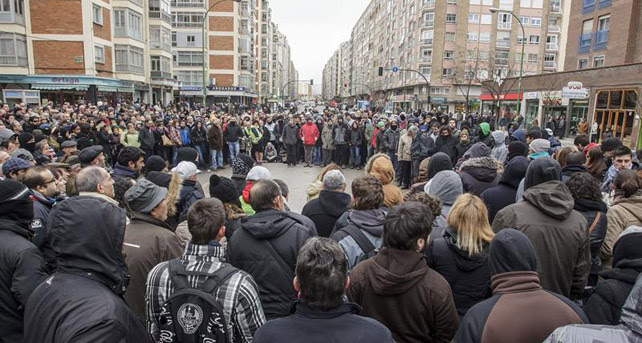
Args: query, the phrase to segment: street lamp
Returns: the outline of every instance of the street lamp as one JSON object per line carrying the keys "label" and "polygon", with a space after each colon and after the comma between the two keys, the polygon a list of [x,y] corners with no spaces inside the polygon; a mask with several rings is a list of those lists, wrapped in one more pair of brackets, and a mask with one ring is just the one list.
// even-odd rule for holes
{"label": "street lamp", "polygon": [[206,60],[206,51],[205,47],[206,37],[205,23],[208,17],[209,12],[216,6],[222,3],[227,2],[236,2],[240,3],[242,0],[221,0],[212,4],[207,10],[204,14],[202,25],[202,46],[203,64],[202,68],[203,76],[203,80],[202,87],[203,95],[202,104],[204,108],[206,106],[207,90],[207,83]]}
{"label": "street lamp", "polygon": [[517,21],[521,28],[522,32],[522,42],[520,62],[520,72],[518,80],[518,85],[517,106],[517,115],[521,115],[521,99],[522,93],[521,95],[523,71],[524,59],[525,42],[526,36],[524,27],[521,21],[512,11],[502,10],[498,8],[493,7],[489,9],[490,13],[494,14],[500,12],[500,11],[506,13],[510,14]]}

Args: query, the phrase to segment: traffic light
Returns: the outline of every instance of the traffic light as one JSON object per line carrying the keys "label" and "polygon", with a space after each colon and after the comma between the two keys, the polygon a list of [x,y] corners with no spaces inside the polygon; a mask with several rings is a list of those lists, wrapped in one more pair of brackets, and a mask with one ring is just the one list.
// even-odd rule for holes
{"label": "traffic light", "polygon": [[379,67],[378,72],[378,76],[381,76],[379,77],[383,76],[384,70],[384,68],[383,67]]}
{"label": "traffic light", "polygon": [[310,79],[310,85],[313,86],[314,84],[314,80],[312,79]]}

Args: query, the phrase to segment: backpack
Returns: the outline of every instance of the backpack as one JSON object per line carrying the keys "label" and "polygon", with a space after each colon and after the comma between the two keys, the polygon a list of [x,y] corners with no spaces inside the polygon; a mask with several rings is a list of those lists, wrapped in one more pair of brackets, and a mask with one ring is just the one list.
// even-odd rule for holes
{"label": "backpack", "polygon": [[[186,271],[179,258],[169,261],[169,276],[174,286],[175,291],[163,305],[159,318],[161,341],[166,342],[189,343],[229,343],[230,339],[222,305],[215,300],[214,292],[226,281],[239,270],[224,262],[215,273]],[[199,288],[192,288],[189,283],[188,276],[209,276]]]}
{"label": "backpack", "polygon": [[343,231],[353,238],[356,242],[361,250],[364,252],[364,256],[359,262],[369,259],[373,257],[378,253],[378,249],[374,245],[361,230],[354,225],[350,224],[340,229],[340,231]]}

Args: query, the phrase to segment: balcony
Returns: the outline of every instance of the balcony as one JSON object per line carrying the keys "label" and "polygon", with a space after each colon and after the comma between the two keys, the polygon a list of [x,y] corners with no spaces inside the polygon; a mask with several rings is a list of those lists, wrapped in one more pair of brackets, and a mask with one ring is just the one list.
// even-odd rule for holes
{"label": "balcony", "polygon": [[425,9],[434,9],[435,7],[435,0],[424,0],[423,3],[422,8]]}
{"label": "balcony", "polygon": [[599,0],[598,7],[600,9],[602,9],[608,7],[612,5],[612,0]]}
{"label": "balcony", "polygon": [[434,20],[428,21],[430,20],[425,20],[423,21],[422,22],[422,27],[425,28],[432,28],[434,25]]}
{"label": "balcony", "polygon": [[149,18],[154,19],[160,19],[166,22],[167,23],[171,23],[172,22],[171,17],[168,13],[159,11],[151,10],[149,12]]}
{"label": "balcony", "polygon": [[557,33],[561,32],[561,29],[559,25],[548,25],[548,32],[553,33]]}
{"label": "balcony", "polygon": [[588,53],[590,51],[592,36],[591,32],[587,34],[584,34],[579,36],[578,43],[578,54]]}
{"label": "balcony", "polygon": [[556,61],[545,61],[544,64],[544,68],[548,69],[552,69],[557,68],[557,64]]}
{"label": "balcony", "polygon": [[162,71],[152,71],[151,70],[150,75],[152,78],[157,78],[172,79],[171,74],[170,72]]}
{"label": "balcony", "polygon": [[427,39],[421,39],[420,42],[421,45],[432,45],[433,43],[433,39],[431,38]]}
{"label": "balcony", "polygon": [[558,51],[559,49],[559,45],[556,43],[546,43],[546,50],[549,51]]}
{"label": "balcony", "polygon": [[[501,48],[510,48],[511,44],[510,40],[497,40],[496,43],[496,47]],[[521,42],[520,43],[521,45]]]}
{"label": "balcony", "polygon": [[498,29],[502,29],[509,30],[511,29],[511,22],[498,22]]}
{"label": "balcony", "polygon": [[601,31],[597,31],[594,35],[594,43],[593,50],[595,51],[599,50],[603,50],[607,48],[608,36],[608,30],[603,30]]}

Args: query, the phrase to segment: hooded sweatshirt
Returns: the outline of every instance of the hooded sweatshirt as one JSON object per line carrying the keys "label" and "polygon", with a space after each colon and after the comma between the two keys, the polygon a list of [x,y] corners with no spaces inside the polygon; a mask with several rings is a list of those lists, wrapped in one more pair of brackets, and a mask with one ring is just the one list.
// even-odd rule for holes
{"label": "hooded sweatshirt", "polygon": [[480,197],[486,205],[488,210],[489,220],[491,224],[498,211],[510,205],[515,203],[516,194],[521,180],[523,179],[529,164],[529,162],[524,156],[518,156],[508,162],[497,186],[492,187],[481,193]]}
{"label": "hooded sweatshirt", "polygon": [[379,153],[373,156],[368,162],[365,169],[366,173],[374,176],[382,183],[384,194],[384,205],[388,208],[392,208],[393,206],[403,202],[403,198],[401,190],[392,183],[395,179],[395,171],[391,161],[387,155]]}
{"label": "hooded sweatshirt", "polygon": [[430,236],[431,239],[441,237],[446,227],[446,219],[452,206],[459,195],[463,194],[463,188],[461,178],[452,170],[438,172],[424,190],[427,194],[435,196],[442,202],[442,207],[441,216],[436,218],[433,223],[433,230]]}
{"label": "hooded sweatshirt", "polygon": [[523,196],[524,191],[528,190],[530,187],[549,181],[562,179],[562,169],[558,162],[551,157],[547,156],[533,160],[529,165],[524,178],[518,188],[516,195],[516,201],[521,201]]}
{"label": "hooded sweatshirt", "polygon": [[365,258],[365,253],[354,238],[344,229],[349,226],[353,226],[359,229],[377,250],[382,247],[383,239],[383,225],[387,210],[383,208],[378,209],[356,211],[352,210],[347,212],[338,220],[332,233],[331,238],[338,242],[347,257],[349,270],[351,269]]}
{"label": "hooded sweatshirt", "polygon": [[334,227],[336,222],[348,209],[351,199],[350,195],[344,192],[321,190],[319,197],[308,202],[303,208],[301,214],[311,219],[315,224],[317,231],[321,237],[329,237]]}
{"label": "hooded sweatshirt", "polygon": [[505,136],[504,132],[500,131],[493,131],[491,135],[492,135],[495,144],[492,150],[491,156],[497,160],[502,164],[506,162],[508,154],[508,150],[505,143]]}
{"label": "hooded sweatshirt", "polygon": [[607,232],[600,253],[603,263],[604,269],[609,269],[612,264],[613,252],[612,254],[613,247],[618,236],[627,228],[631,226],[642,226],[642,191],[628,198],[622,197],[618,197],[614,200],[613,204],[607,213]]}

